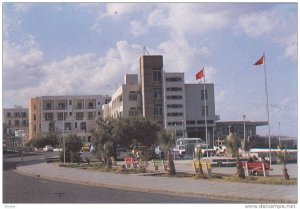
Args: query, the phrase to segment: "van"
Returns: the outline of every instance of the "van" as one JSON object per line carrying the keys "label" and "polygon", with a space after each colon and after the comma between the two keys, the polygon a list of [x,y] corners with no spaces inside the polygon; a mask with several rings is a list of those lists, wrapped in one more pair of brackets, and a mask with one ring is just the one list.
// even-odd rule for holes
{"label": "van", "polygon": [[179,151],[179,154],[182,155],[190,155],[192,156],[194,152],[195,146],[199,145],[200,146],[204,148],[206,148],[207,145],[203,139],[199,138],[180,138],[176,140],[176,148],[175,146],[174,151]]}

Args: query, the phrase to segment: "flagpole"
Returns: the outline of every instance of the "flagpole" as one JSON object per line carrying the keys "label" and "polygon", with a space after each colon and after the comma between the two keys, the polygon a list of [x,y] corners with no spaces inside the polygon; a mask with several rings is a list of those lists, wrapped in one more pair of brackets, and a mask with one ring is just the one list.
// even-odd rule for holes
{"label": "flagpole", "polygon": [[269,111],[269,106],[267,86],[267,80],[266,65],[265,53],[263,53],[264,63],[264,69],[265,81],[265,85],[266,101],[267,116],[268,126],[268,132],[269,148],[269,154],[270,164],[272,164],[271,151],[271,145],[270,130],[270,126]]}
{"label": "flagpole", "polygon": [[[204,74],[204,106],[205,120],[205,124],[206,140],[206,153],[208,158],[208,140],[207,125],[207,120],[206,105],[206,94],[207,96],[206,91],[206,90],[205,86],[206,88],[205,79],[205,71]],[[203,68],[204,70],[204,67]]]}

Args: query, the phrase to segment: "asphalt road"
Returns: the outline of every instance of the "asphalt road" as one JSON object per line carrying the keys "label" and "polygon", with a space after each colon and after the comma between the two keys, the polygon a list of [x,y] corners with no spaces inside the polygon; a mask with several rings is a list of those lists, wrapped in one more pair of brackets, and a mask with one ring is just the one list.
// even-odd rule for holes
{"label": "asphalt road", "polygon": [[[198,197],[190,197],[166,195],[151,193],[120,190],[97,187],[73,184],[53,181],[37,178],[25,176],[18,174],[13,171],[17,163],[20,163],[20,157],[10,157],[4,156],[3,169],[3,203],[9,204],[14,203],[91,203],[233,203],[233,202],[222,200],[217,200]],[[38,155],[34,156],[24,156],[24,164],[36,163],[44,161],[44,155]],[[55,153],[47,153],[48,156],[55,155]]]}

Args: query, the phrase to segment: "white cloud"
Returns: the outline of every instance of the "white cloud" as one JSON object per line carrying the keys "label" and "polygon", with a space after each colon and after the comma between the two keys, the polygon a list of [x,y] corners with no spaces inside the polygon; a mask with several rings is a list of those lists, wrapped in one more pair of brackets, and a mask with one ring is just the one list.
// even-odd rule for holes
{"label": "white cloud", "polygon": [[22,45],[20,45],[6,41],[3,42],[3,71],[4,89],[10,88],[11,89],[17,89],[24,85],[32,85],[31,83],[36,81],[38,78],[35,76],[39,74],[39,67],[43,59],[43,53],[35,44],[32,38],[30,41],[26,40]]}
{"label": "white cloud", "polygon": [[[29,98],[44,95],[65,95],[68,88],[69,94],[112,94],[122,82],[124,74],[129,73],[134,73],[138,74],[139,70],[139,64],[138,60],[142,53],[142,47],[134,44],[130,44],[126,41],[119,41],[114,48],[109,49],[104,57],[98,57],[94,54],[87,53],[82,55],[70,56],[58,62],[54,62],[41,66],[41,57],[37,60],[37,49],[33,49],[29,50],[25,53],[19,52],[23,47],[13,47],[13,52],[5,49],[4,63],[4,70],[5,78],[13,79],[16,75],[20,75],[20,80],[24,81],[18,90],[11,88],[4,89],[5,98],[13,97],[23,105]],[[22,69],[18,68],[19,65],[25,66]],[[35,86],[29,84],[34,80]],[[15,69],[20,69],[20,72],[14,72]],[[23,63],[31,63],[29,66]],[[10,83],[7,79],[4,83]],[[10,78],[7,74],[11,75]],[[32,77],[35,79],[29,79]]]}
{"label": "white cloud", "polygon": [[268,12],[261,12],[257,13],[252,13],[243,15],[238,19],[238,23],[239,25],[246,34],[250,36],[257,37],[272,31],[277,27],[278,23],[279,22],[275,20],[277,19],[270,16],[274,16]]}
{"label": "white cloud", "polygon": [[134,20],[130,22],[131,29],[131,33],[136,37],[137,37],[146,33],[146,27],[144,27],[143,23],[137,20]]}

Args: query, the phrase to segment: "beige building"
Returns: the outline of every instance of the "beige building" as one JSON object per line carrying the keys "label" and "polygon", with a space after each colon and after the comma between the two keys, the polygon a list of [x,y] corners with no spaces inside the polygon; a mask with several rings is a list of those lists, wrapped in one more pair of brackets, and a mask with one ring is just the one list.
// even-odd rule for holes
{"label": "beige building", "polygon": [[91,137],[90,131],[94,126],[95,121],[98,117],[102,117],[102,105],[107,102],[108,96],[94,95],[84,96],[44,96],[40,97],[32,98],[29,103],[30,114],[29,119],[29,138],[36,138],[47,135],[49,127],[49,122],[54,120],[58,132],[65,135],[72,134],[76,134],[81,137],[85,141],[90,141]]}

